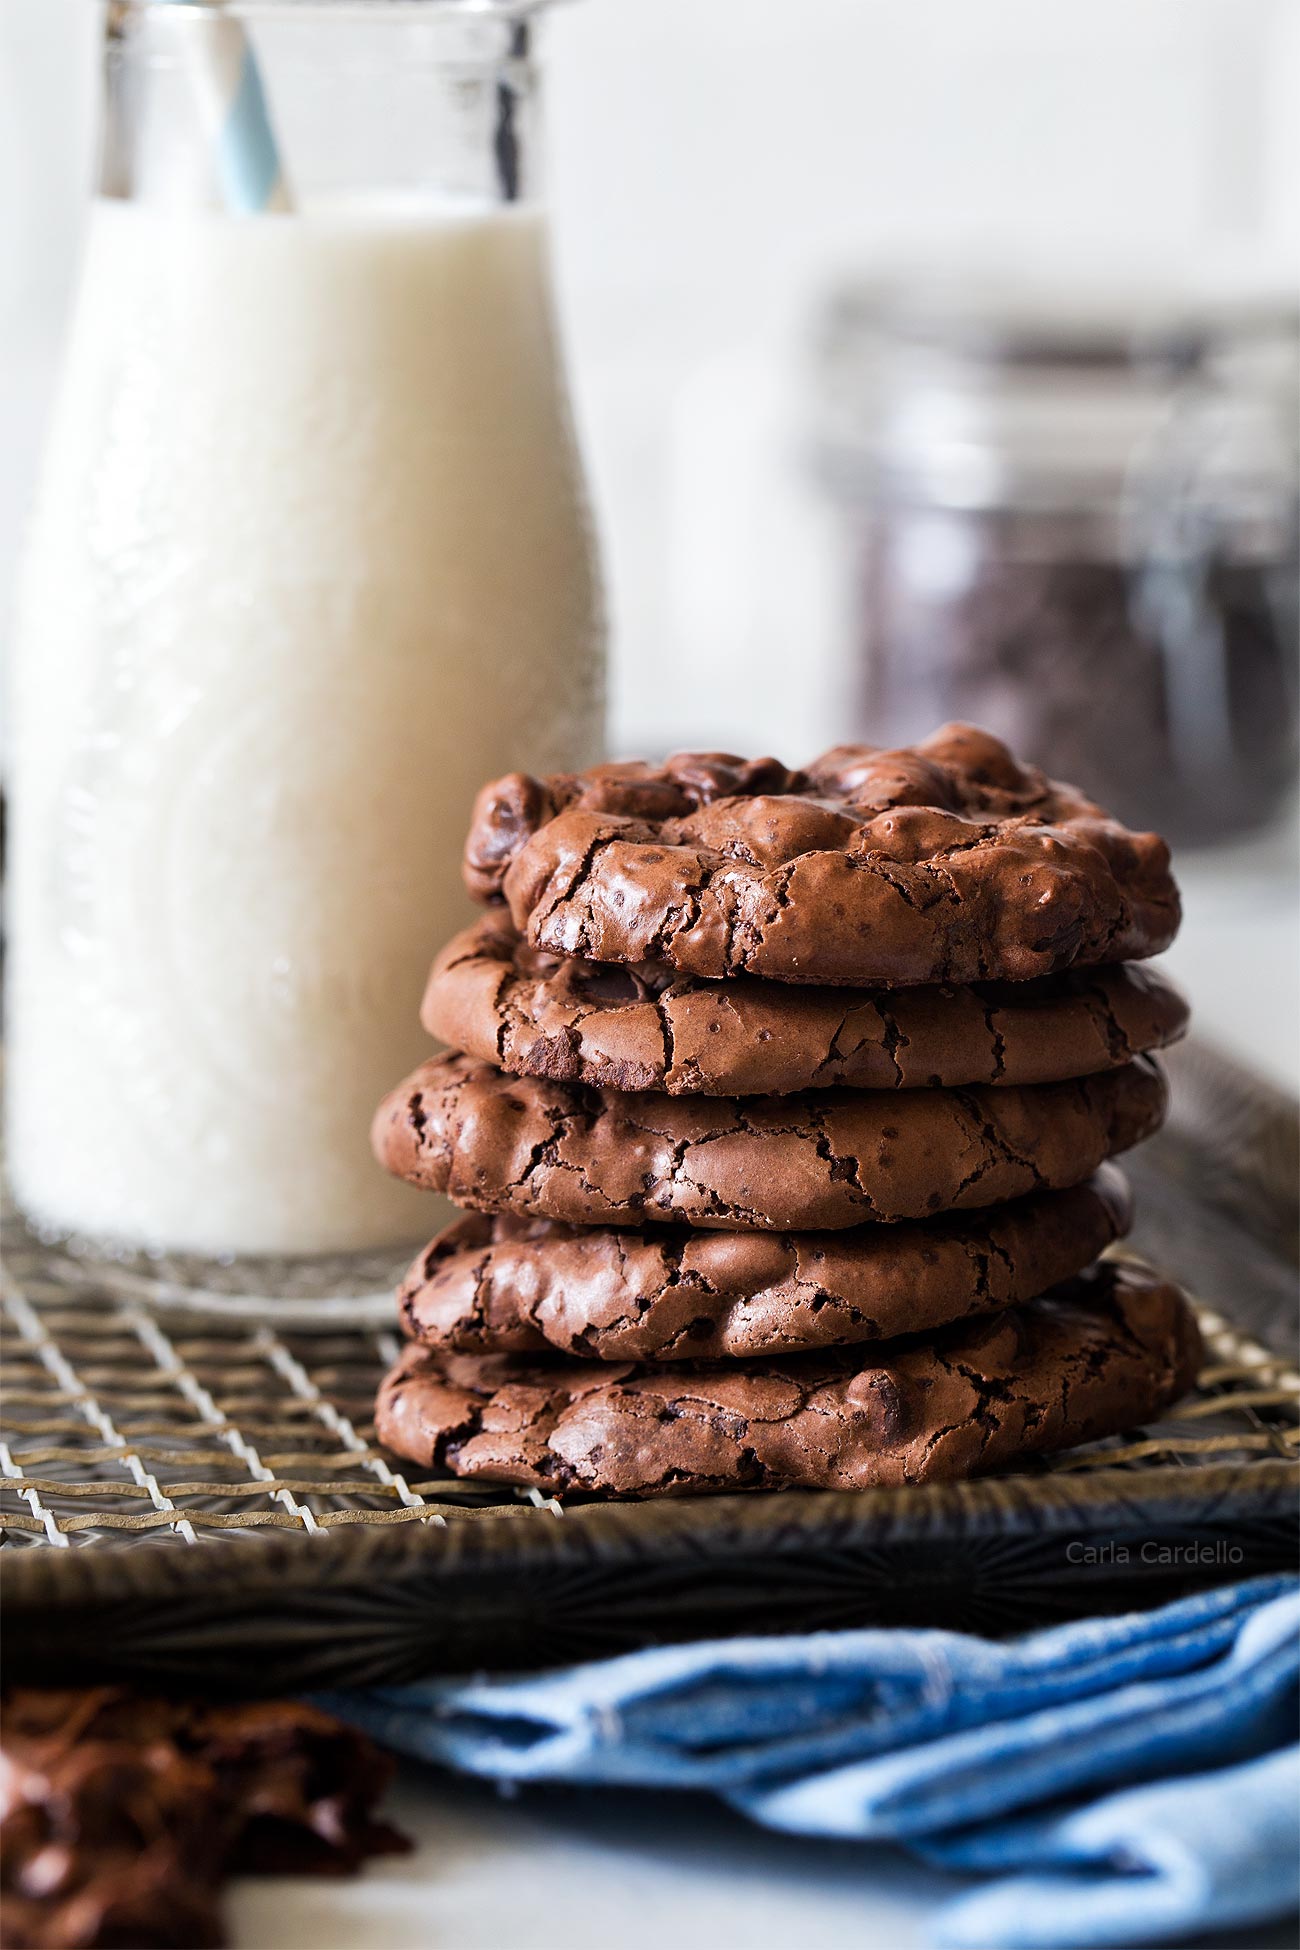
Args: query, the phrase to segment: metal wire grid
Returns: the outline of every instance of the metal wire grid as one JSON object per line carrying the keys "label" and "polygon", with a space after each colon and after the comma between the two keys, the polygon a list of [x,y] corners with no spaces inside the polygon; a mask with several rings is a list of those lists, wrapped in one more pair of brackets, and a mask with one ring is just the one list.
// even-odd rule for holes
{"label": "metal wire grid", "polygon": [[[394,1333],[363,1324],[315,1333],[227,1319],[173,1321],[145,1305],[69,1281],[65,1264],[34,1248],[12,1256],[4,1287],[4,1353],[0,1410],[0,1536],[18,1547],[208,1543],[269,1527],[319,1536],[341,1525],[460,1522],[487,1515],[531,1517],[536,1508],[562,1518],[562,1505],[537,1493],[441,1478],[412,1482],[375,1442],[371,1410],[378,1379],[399,1351]],[[1162,1461],[1174,1466],[1295,1454],[1299,1443],[1300,1375],[1209,1309],[1199,1309],[1210,1357],[1194,1396],[1162,1423],[1039,1463],[1032,1474],[1127,1469]]]}
{"label": "metal wire grid", "polygon": [[372,1405],[379,1376],[399,1351],[393,1333],[366,1327],[321,1335],[284,1333],[225,1320],[170,1322],[146,1305],[70,1286],[60,1271],[44,1275],[40,1255],[24,1251],[5,1268],[0,1393],[0,1537],[20,1545],[132,1544],[177,1538],[193,1544],[271,1527],[318,1535],[340,1525],[418,1521],[441,1525],[451,1516],[522,1514],[532,1505],[560,1514],[558,1505],[537,1493],[444,1481],[411,1483],[373,1441]]}

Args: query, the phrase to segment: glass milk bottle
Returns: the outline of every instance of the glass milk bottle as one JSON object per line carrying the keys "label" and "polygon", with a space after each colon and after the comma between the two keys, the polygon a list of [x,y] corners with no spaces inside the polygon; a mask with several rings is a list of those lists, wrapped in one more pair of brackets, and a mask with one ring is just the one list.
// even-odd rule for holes
{"label": "glass milk bottle", "polygon": [[598,756],[602,726],[603,624],[590,527],[552,314],[545,216],[535,194],[533,8],[440,0],[189,5],[110,5],[103,169],[30,542],[13,674],[9,1161],[18,1201],[36,1227],[103,1251],[194,1255],[207,1257],[347,1254],[427,1237],[431,1201],[391,1181],[370,1159],[367,1127],[379,1096],[428,1050],[416,1014],[431,955],[466,916],[458,859],[475,788],[502,770],[578,767]]}

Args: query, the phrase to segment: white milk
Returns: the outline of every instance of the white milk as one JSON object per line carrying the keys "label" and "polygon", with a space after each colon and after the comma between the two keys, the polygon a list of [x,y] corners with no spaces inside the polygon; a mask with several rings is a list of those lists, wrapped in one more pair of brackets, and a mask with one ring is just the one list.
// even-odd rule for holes
{"label": "white milk", "polygon": [[416,1238],[430,1229],[430,1201],[388,1180],[368,1155],[368,1120],[381,1093],[429,1051],[416,1012],[431,954],[467,915],[458,862],[473,791],[496,772],[588,763],[600,738],[601,623],[585,509],[550,319],[544,229],[525,211],[430,216],[345,208],[287,219],[172,216],[111,202],[98,206],[33,535],[14,668],[10,1162],[20,1201],[37,1222],[114,1241],[216,1253],[342,1251]]}

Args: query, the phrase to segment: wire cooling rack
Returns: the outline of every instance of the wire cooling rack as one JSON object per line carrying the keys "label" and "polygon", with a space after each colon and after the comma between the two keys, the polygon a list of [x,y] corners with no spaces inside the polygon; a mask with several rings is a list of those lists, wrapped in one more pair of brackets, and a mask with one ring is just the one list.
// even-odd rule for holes
{"label": "wire cooling rack", "polygon": [[[473,1514],[523,1514],[529,1507],[564,1515],[557,1500],[441,1476],[413,1481],[375,1441],[371,1409],[380,1376],[399,1351],[395,1332],[366,1326],[317,1332],[188,1316],[172,1322],[152,1307],[102,1293],[27,1233],[8,1254],[4,1288],[3,1384],[0,1388],[0,1524],[10,1540],[64,1548],[179,1540],[193,1545],[266,1527],[311,1534],[350,1525],[445,1524]],[[1196,1393],[1165,1422],[1036,1464],[1031,1474],[1128,1470],[1154,1460],[1185,1467],[1207,1459],[1239,1461],[1297,1454],[1300,1374],[1207,1308],[1199,1309],[1209,1358]]]}
{"label": "wire cooling rack", "polygon": [[[1197,1112],[1143,1150],[1140,1205],[1157,1223],[1138,1243],[1214,1303],[1198,1305],[1208,1355],[1195,1392],[1162,1421],[983,1481],[856,1493],[781,1492],[634,1503],[541,1494],[413,1472],[376,1442],[371,1414],[377,1382],[399,1346],[388,1306],[367,1298],[354,1308],[167,1308],[47,1246],[11,1217],[0,1316],[0,1504],[7,1666],[14,1678],[123,1678],[271,1691],[587,1656],[656,1638],[895,1621],[953,1623],[1002,1632],[1073,1612],[1159,1601],[1179,1588],[1296,1564],[1300,1375],[1285,1354],[1295,1285],[1277,1143],[1294,1143],[1294,1109],[1230,1097],[1240,1083],[1202,1065],[1192,1074]],[[1231,1133],[1231,1173],[1211,1140]]]}
{"label": "wire cooling rack", "polygon": [[313,1534],[345,1525],[419,1522],[437,1524],[477,1507],[523,1507],[528,1498],[455,1481],[411,1483],[374,1442],[372,1408],[379,1377],[399,1352],[396,1333],[368,1326],[312,1332],[212,1318],[170,1320],[166,1312],[78,1284],[28,1236],[7,1258],[4,1282],[3,1383],[0,1387],[0,1536],[61,1547],[181,1540],[189,1544],[270,1527]]}

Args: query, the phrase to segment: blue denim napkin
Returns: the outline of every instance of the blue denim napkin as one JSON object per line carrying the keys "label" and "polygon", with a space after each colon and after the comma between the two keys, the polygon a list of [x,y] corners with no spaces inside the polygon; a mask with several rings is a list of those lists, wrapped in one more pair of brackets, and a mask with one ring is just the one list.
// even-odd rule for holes
{"label": "blue denim napkin", "polygon": [[1278,1576],[1201,1593],[1153,1612],[1079,1621],[1003,1643],[934,1630],[866,1630],[677,1645],[526,1677],[445,1680],[330,1698],[326,1703],[394,1749],[495,1779],[710,1789],[764,1825],[799,1833],[902,1843],[934,1862],[999,1878],[940,1909],[936,1935],[955,1950],[1141,1943],[1282,1915],[1300,1905],[1300,1762],[1294,1749],[1300,1693],[1300,1584]]}

